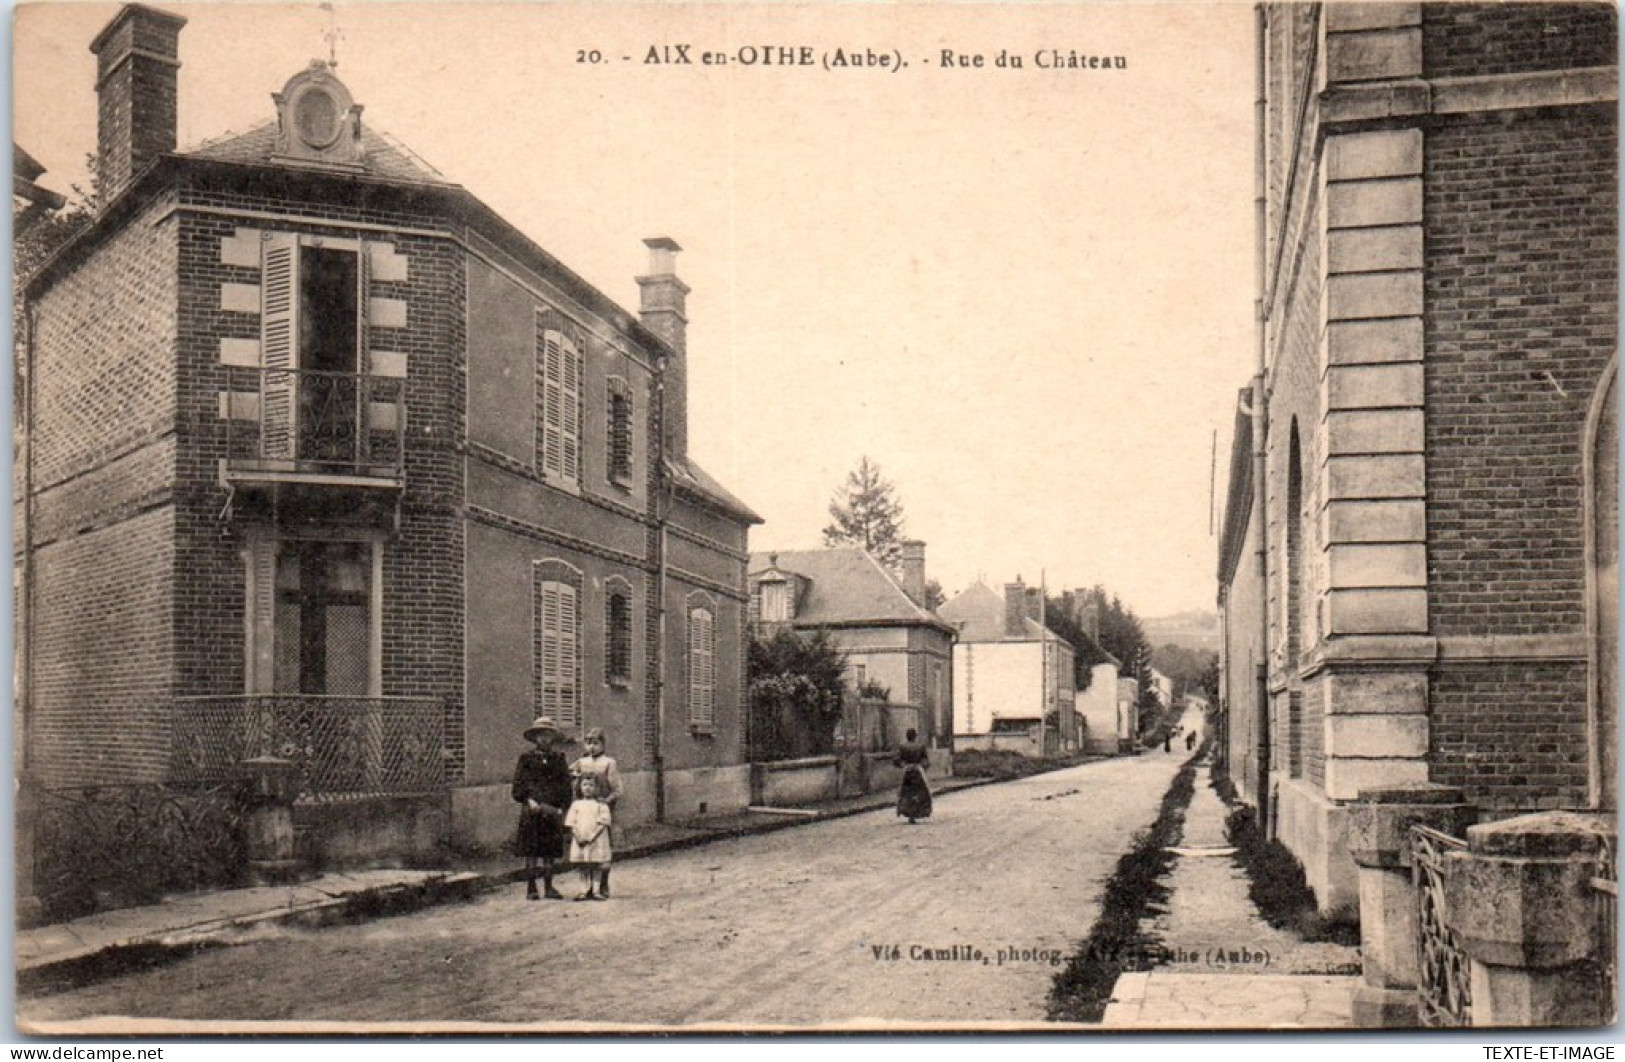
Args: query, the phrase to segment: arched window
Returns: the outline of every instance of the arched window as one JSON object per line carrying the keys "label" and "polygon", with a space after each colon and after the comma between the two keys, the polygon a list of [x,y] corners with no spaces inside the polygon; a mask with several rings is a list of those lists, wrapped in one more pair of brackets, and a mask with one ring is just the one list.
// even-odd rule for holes
{"label": "arched window", "polygon": [[1304,576],[1302,530],[1302,470],[1298,426],[1295,418],[1291,425],[1289,443],[1287,497],[1283,517],[1285,524],[1285,591],[1283,605],[1286,630],[1286,661],[1289,668],[1295,668],[1301,651],[1303,627],[1302,620]]}
{"label": "arched window", "polygon": [[574,729],[581,724],[580,635],[580,572],[561,561],[543,561],[536,565],[533,573],[534,589],[534,630],[535,648],[533,674],[535,702],[538,713],[553,718],[561,728]]}
{"label": "arched window", "polygon": [[633,450],[634,444],[633,421],[634,410],[631,389],[625,380],[618,377],[612,377],[607,381],[606,438],[607,449],[606,474],[613,483],[628,484],[633,477]]}
{"label": "arched window", "polygon": [[630,682],[632,670],[632,597],[630,585],[622,578],[610,578],[606,583],[605,626],[605,680],[611,686],[624,686]]}
{"label": "arched window", "polygon": [[1590,804],[1605,809],[1617,809],[1618,615],[1618,498],[1619,476],[1618,452],[1617,357],[1604,372],[1586,424],[1585,459],[1587,514],[1586,540],[1588,568],[1587,617],[1591,638],[1588,736],[1590,747]]}

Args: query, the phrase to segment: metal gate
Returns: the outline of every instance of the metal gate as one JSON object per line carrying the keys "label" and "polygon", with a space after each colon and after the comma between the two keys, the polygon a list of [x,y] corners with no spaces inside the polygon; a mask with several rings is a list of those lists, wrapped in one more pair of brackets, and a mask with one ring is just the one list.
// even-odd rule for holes
{"label": "metal gate", "polygon": [[1449,851],[1466,849],[1466,842],[1421,825],[1412,825],[1410,829],[1413,887],[1416,896],[1419,968],[1418,985],[1419,1018],[1421,1025],[1431,1027],[1457,1027],[1471,1025],[1471,1000],[1469,963],[1457,934],[1450,928],[1443,887],[1443,861]]}

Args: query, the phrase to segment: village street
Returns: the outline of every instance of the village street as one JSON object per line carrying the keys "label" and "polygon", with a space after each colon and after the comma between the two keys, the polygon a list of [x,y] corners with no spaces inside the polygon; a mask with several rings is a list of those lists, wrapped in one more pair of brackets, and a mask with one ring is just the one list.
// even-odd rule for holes
{"label": "village street", "polygon": [[[306,931],[279,929],[172,964],[61,994],[18,1000],[21,1020],[61,1020],[108,1015],[197,1020],[309,1020],[537,1023],[559,1021],[672,1025],[689,1023],[820,1024],[875,1018],[917,1022],[1042,1020],[1052,977],[1094,923],[1101,888],[1137,831],[1147,826],[1185,752],[1120,758],[943,796],[932,819],[912,828],[885,810],[633,861],[615,869],[611,902],[527,902],[516,884],[469,902],[353,925]],[[560,882],[568,897],[579,891],[574,878]]]}

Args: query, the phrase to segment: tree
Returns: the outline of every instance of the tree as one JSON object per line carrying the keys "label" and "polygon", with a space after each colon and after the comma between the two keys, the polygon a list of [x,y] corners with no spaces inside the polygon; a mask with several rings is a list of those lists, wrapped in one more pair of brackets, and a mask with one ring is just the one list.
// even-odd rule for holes
{"label": "tree", "polygon": [[854,546],[862,548],[895,573],[900,573],[903,536],[903,510],[893,484],[883,478],[878,465],[863,456],[858,467],[848,474],[843,485],[830,501],[828,510],[832,523],[823,530],[825,547]]}
{"label": "tree", "polygon": [[1153,666],[1171,679],[1177,692],[1183,694],[1199,694],[1205,696],[1211,703],[1216,700],[1217,680],[1217,653],[1210,650],[1194,649],[1168,642],[1154,650],[1151,657]]}
{"label": "tree", "polygon": [[751,716],[751,742],[753,759],[774,760],[828,754],[834,749],[834,733],[842,717],[845,697],[845,657],[827,631],[818,631],[808,636],[783,628],[767,639],[751,637],[747,654],[747,684]]}
{"label": "tree", "polygon": [[940,582],[934,579],[927,579],[925,586],[925,598],[924,607],[929,610],[934,611],[947,601],[947,596]]}

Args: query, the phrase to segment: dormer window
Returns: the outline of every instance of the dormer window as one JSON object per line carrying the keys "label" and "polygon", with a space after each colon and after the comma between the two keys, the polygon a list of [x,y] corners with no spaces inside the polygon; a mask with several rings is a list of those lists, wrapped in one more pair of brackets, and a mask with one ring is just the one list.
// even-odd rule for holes
{"label": "dormer window", "polygon": [[761,599],[760,606],[760,617],[763,622],[787,622],[791,619],[789,602],[788,583],[782,580],[764,581],[760,584]]}
{"label": "dormer window", "polygon": [[289,80],[281,92],[273,95],[278,111],[280,131],[274,158],[278,161],[359,171],[363,163],[360,122],[361,106],[356,104],[345,86],[333,75],[329,64],[314,60],[309,67]]}

